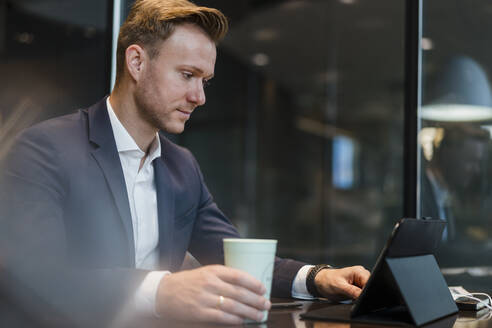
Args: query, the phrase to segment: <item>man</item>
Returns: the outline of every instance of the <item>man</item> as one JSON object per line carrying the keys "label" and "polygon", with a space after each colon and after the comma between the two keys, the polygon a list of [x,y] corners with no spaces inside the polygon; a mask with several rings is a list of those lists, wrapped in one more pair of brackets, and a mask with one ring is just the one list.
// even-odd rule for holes
{"label": "man", "polygon": [[[480,219],[478,212],[482,205],[477,202],[485,192],[483,175],[487,154],[487,149],[490,138],[490,132],[474,124],[454,123],[447,123],[437,127],[428,127],[423,129],[424,133],[431,132],[428,142],[429,151],[423,155],[427,161],[422,179],[422,205],[421,212],[423,216],[438,218],[447,222],[443,235],[444,246],[439,249],[442,254],[452,248],[463,248],[459,242],[465,237],[468,232]],[[460,214],[459,209],[466,220],[459,220]],[[471,209],[476,212],[467,212]]]}
{"label": "man", "polygon": [[[1,199],[5,212],[3,223],[10,228],[3,236],[3,246],[13,254],[7,257],[14,277],[25,282],[50,305],[72,316],[90,308],[103,318],[112,315],[122,308],[122,299],[130,299],[137,312],[179,320],[240,324],[245,319],[259,320],[271,304],[263,296],[266,288],[253,277],[243,272],[223,266],[222,239],[226,237],[239,237],[237,231],[217,207],[205,185],[197,163],[189,151],[172,143],[158,132],[181,133],[195,108],[205,103],[204,85],[213,77],[216,57],[216,44],[227,32],[227,20],[218,10],[196,6],[186,0],[137,0],[120,30],[117,53],[117,77],[114,90],[109,97],[85,110],[39,124],[25,131],[19,138],[6,163]],[[340,269],[329,269],[324,266],[312,267],[296,261],[276,258],[272,296],[301,297],[324,296],[334,300],[358,297],[370,273],[360,266]],[[25,262],[18,259],[33,254],[43,259],[36,273],[43,285],[55,281],[63,286],[56,289],[75,288],[70,294],[70,304],[61,304],[51,291],[31,282],[33,261]],[[190,251],[204,266],[197,269],[179,272],[186,251]],[[91,305],[91,294],[98,289],[104,298],[105,307]],[[62,269],[53,274],[53,267]]]}

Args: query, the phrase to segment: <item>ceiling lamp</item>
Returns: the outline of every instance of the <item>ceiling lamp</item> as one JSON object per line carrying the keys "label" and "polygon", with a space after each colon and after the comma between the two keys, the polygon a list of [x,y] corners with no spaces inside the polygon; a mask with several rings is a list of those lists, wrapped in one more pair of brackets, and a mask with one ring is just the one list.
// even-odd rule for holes
{"label": "ceiling lamp", "polygon": [[469,57],[459,56],[452,59],[434,84],[429,94],[424,94],[424,104],[426,99],[430,100],[428,104],[421,107],[421,118],[425,120],[444,122],[461,122],[484,121],[492,119],[492,96],[488,79],[482,67],[475,61]]}

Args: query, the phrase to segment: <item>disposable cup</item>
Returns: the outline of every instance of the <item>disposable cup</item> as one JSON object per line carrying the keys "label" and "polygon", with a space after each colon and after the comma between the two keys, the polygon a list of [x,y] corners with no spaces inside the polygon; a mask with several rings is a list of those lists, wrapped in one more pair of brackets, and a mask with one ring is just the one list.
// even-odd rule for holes
{"label": "disposable cup", "polygon": [[[267,239],[253,239],[231,238],[224,238],[223,242],[225,262],[226,266],[238,269],[247,272],[262,282],[266,289],[265,298],[270,299],[271,286],[272,282],[275,255],[277,244],[277,240]],[[264,311],[264,318],[259,322],[265,322],[268,318],[268,311]],[[245,323],[252,323],[257,321],[245,320]]]}

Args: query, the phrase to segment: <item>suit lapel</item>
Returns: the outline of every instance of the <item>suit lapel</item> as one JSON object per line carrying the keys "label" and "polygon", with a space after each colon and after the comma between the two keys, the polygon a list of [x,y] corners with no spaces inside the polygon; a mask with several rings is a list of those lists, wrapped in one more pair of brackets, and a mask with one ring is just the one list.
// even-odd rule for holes
{"label": "suit lapel", "polygon": [[89,138],[91,142],[95,143],[98,147],[93,150],[92,154],[103,172],[112,194],[124,227],[128,241],[130,261],[134,266],[135,260],[135,252],[132,221],[127,191],[121,164],[115,142],[113,133],[106,106],[106,97],[88,110],[89,120]]}
{"label": "suit lapel", "polygon": [[[162,157],[153,160],[155,181],[156,186],[159,224],[159,246],[161,263],[160,264],[163,269],[173,269],[173,249],[174,227],[174,210],[175,197],[172,185],[172,180],[169,170]],[[161,141],[162,147],[164,145]]]}

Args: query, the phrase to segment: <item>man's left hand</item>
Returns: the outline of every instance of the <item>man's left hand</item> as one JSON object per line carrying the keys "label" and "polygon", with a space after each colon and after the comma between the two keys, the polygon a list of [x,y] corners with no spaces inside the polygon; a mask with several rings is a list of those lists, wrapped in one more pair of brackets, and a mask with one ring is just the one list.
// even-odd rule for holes
{"label": "man's left hand", "polygon": [[361,266],[354,266],[338,269],[323,269],[315,276],[315,284],[318,291],[325,297],[332,301],[338,301],[358,298],[369,278],[370,272]]}

